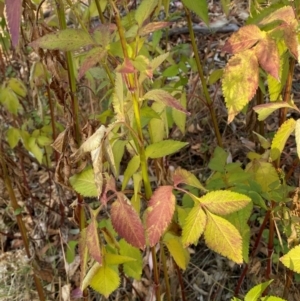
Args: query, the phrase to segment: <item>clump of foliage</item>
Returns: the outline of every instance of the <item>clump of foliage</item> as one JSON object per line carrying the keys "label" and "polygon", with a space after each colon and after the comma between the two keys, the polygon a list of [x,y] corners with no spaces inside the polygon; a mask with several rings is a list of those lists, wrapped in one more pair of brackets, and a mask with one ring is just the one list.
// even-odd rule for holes
{"label": "clump of foliage", "polygon": [[[290,238],[288,246],[281,244],[279,259],[285,266],[296,273],[300,272],[299,254],[298,197],[291,202],[291,192],[295,189],[287,184],[280,159],[287,141],[294,132],[299,157],[299,122],[286,116],[288,110],[299,111],[292,98],[291,88],[295,62],[299,59],[298,24],[294,8],[286,3],[275,4],[259,12],[258,7],[251,7],[252,15],[244,26],[229,38],[223,49],[232,55],[224,69],[211,75],[205,74],[197,49],[191,21],[191,10],[208,24],[208,10],[206,1],[183,1],[186,18],[189,27],[194,59],[184,56],[176,69],[176,52],[166,52],[160,45],[163,34],[170,26],[169,1],[145,0],[128,12],[126,6],[115,1],[92,1],[88,7],[69,1],[55,0],[57,20],[48,25],[40,21],[40,11],[43,1],[27,1],[23,2],[23,13],[31,22],[31,35],[22,36],[28,46],[24,51],[36,53],[38,58],[30,67],[29,84],[5,70],[0,92],[1,112],[5,112],[2,140],[7,142],[8,155],[1,149],[1,174],[4,179],[25,245],[27,256],[31,257],[28,238],[21,216],[22,212],[13,190],[8,161],[18,155],[17,146],[21,145],[40,165],[50,169],[54,163],[53,181],[62,186],[78,195],[73,214],[80,230],[80,239],[69,242],[66,257],[70,264],[74,259],[75,247],[78,243],[80,259],[80,287],[73,292],[74,297],[88,297],[88,287],[107,297],[117,289],[123,277],[140,280],[143,272],[143,253],[150,251],[153,264],[153,292],[158,300],[162,300],[160,270],[164,273],[167,300],[172,300],[165,255],[166,250],[178,268],[184,271],[190,262],[189,245],[197,245],[202,234],[208,248],[240,265],[244,264],[244,270],[236,287],[234,300],[238,300],[240,287],[247,271],[249,260],[250,228],[249,221],[257,210],[263,218],[260,229],[250,256],[254,255],[268,222],[268,262],[266,274],[270,279],[276,228]],[[197,71],[199,75],[205,104],[208,106],[217,144],[208,166],[212,173],[205,185],[190,171],[179,166],[173,170],[167,167],[166,160],[169,156],[188,148],[188,143],[171,137],[170,130],[176,126],[184,136],[187,118],[191,115],[187,107],[186,74]],[[259,116],[254,122],[257,152],[249,152],[247,166],[228,160],[228,153],[224,150],[214,105],[209,88],[218,82],[222,82],[222,89],[228,113],[228,123],[232,122],[237,115],[246,111],[250,102],[254,103],[254,110]],[[18,45],[22,3],[16,0],[5,4],[13,47]],[[245,296],[243,300],[283,300],[278,297],[265,295],[271,280],[253,287]],[[278,128],[270,143],[265,132],[264,120],[276,110],[280,110]],[[67,28],[65,10],[66,3],[71,11],[75,28]],[[45,300],[41,282],[34,273],[40,300]],[[95,27],[91,27],[90,18],[97,14],[100,21]],[[96,206],[89,205],[84,201],[86,197],[97,198]],[[28,111],[28,98],[35,100],[35,109]],[[286,283],[282,298],[286,298],[290,283]],[[228,1],[222,1],[224,11],[228,13]],[[87,95],[100,101],[87,103]],[[161,5],[165,13],[165,20],[160,19]],[[178,80],[170,80],[170,74],[177,76]],[[181,282],[182,299],[185,289]],[[275,219],[278,214],[281,224]]]}

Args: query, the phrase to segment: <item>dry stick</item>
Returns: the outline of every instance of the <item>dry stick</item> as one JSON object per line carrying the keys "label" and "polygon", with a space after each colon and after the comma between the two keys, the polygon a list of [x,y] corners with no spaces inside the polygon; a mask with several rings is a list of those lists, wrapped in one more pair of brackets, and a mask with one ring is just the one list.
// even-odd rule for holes
{"label": "dry stick", "polygon": [[[3,177],[6,188],[9,194],[11,205],[15,213],[21,210],[21,208],[18,203],[14,192],[13,189],[10,177],[8,173],[7,167],[6,164],[3,159],[2,152],[2,148],[0,154],[0,159],[3,173]],[[27,231],[21,215],[22,214],[16,214],[17,223],[20,231],[26,254],[28,259],[32,259],[31,252],[30,254],[29,240],[27,235]],[[43,288],[40,279],[37,277],[36,272],[39,269],[37,264],[33,258],[32,263],[32,264],[34,272],[33,276],[36,288],[39,296],[39,300],[41,301],[45,301],[46,300],[44,294]]]}
{"label": "dry stick", "polygon": [[[257,249],[262,236],[263,230],[264,230],[266,225],[269,220],[269,215],[270,217],[271,211],[269,210],[267,211],[262,224],[260,227],[254,246],[250,255],[250,258],[254,257],[255,253]],[[249,264],[245,264],[245,266],[241,275],[238,281],[238,283],[234,293],[235,296],[238,296],[239,291],[243,281],[245,277],[249,267]]]}
{"label": "dry stick", "polygon": [[217,140],[219,146],[222,147],[222,140],[220,132],[218,126],[218,124],[215,110],[213,106],[213,102],[211,99],[206,83],[206,79],[205,79],[200,59],[198,52],[192,23],[190,11],[185,7],[184,6],[185,9],[188,25],[191,41],[193,50],[195,57],[197,67],[201,82],[204,94],[206,101],[206,105],[208,106],[212,120],[213,124],[214,130]]}

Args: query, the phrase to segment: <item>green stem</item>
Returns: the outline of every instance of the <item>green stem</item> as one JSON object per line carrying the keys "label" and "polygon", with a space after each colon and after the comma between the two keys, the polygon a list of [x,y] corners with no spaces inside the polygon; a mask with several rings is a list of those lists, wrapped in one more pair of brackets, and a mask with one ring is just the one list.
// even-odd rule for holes
{"label": "green stem", "polygon": [[100,0],[95,0],[96,5],[99,17],[102,24],[105,24],[105,21],[102,10],[101,11],[101,7],[99,1]]}
{"label": "green stem", "polygon": [[[134,115],[136,123],[138,137],[141,144],[141,146],[138,142],[136,146],[140,156],[141,167],[143,182],[144,182],[145,192],[147,200],[151,199],[152,194],[152,190],[148,172],[148,165],[144,145],[144,139],[142,131],[139,98],[139,88],[136,76],[137,75],[129,74],[126,76],[129,87],[128,88],[131,94],[133,103]],[[110,1],[114,11],[116,23],[118,30],[122,47],[124,57],[125,61],[129,59],[127,48],[127,44],[125,36],[124,29],[121,23],[119,12],[113,1]],[[156,300],[160,301],[160,289],[158,267],[155,247],[151,247],[151,250],[153,262],[153,269],[155,290]]]}
{"label": "green stem", "polygon": [[216,114],[216,113],[213,106],[213,102],[210,96],[206,82],[203,71],[196,43],[195,38],[190,11],[185,7],[184,6],[185,9],[188,25],[192,46],[195,57],[197,67],[203,90],[204,95],[206,100],[206,103],[209,109],[213,124],[214,130],[217,140],[219,146],[222,147],[222,140],[218,125]]}

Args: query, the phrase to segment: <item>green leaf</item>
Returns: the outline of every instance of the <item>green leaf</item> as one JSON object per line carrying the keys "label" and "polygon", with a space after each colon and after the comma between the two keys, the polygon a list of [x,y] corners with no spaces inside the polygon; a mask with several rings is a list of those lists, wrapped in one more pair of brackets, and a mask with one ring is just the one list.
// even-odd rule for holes
{"label": "green leaf", "polygon": [[214,84],[223,76],[224,70],[222,69],[217,69],[213,71],[212,72],[209,77],[208,82],[209,85],[213,85]]}
{"label": "green leaf", "polygon": [[84,196],[89,197],[96,197],[99,195],[98,194],[94,178],[94,173],[92,168],[88,168],[78,174],[73,175],[69,180],[74,190]]}
{"label": "green leaf", "polygon": [[183,4],[189,9],[193,11],[203,20],[206,25],[209,25],[208,8],[208,4],[206,0],[196,0],[198,1],[190,0],[182,0]]}
{"label": "green leaf", "polygon": [[250,262],[249,261],[249,254],[250,234],[250,228],[248,224],[248,220],[252,212],[253,206],[250,202],[247,206],[240,210],[236,212],[234,212],[226,216],[226,218],[230,223],[234,225],[241,235],[243,239],[242,244],[243,254],[243,258],[246,263]]}
{"label": "green leaf", "polygon": [[208,193],[204,196],[199,199],[200,203],[209,211],[216,214],[223,215],[229,214],[243,208],[251,202],[251,200],[248,196],[240,194],[235,192],[229,191],[225,191],[213,191]]}
{"label": "green leaf", "polygon": [[148,238],[149,244],[150,246],[154,246],[159,240],[162,235],[170,223],[172,219],[175,209],[175,197],[172,192],[173,188],[172,186],[161,186],[155,190],[148,203],[148,207],[146,211],[146,230]]}
{"label": "green leaf", "polygon": [[253,134],[257,137],[262,148],[267,149],[271,146],[270,142],[264,137],[257,133],[253,131]]}
{"label": "green leaf", "polygon": [[39,146],[43,147],[44,146],[50,145],[53,141],[52,138],[46,137],[48,136],[39,135],[37,138],[37,142]]}
{"label": "green leaf", "polygon": [[140,281],[142,272],[143,264],[142,255],[139,249],[136,248],[127,243],[124,239],[119,240],[120,250],[120,254],[124,256],[129,256],[127,257],[135,258],[135,261],[126,263],[123,264],[124,271],[126,275]]}
{"label": "green leaf", "polygon": [[286,108],[293,109],[299,111],[297,107],[292,103],[282,102],[272,102],[270,103],[254,106],[253,109],[258,115],[258,119],[259,121],[263,121],[264,120],[276,110],[282,108]]}
{"label": "green leaf", "polygon": [[135,19],[140,27],[142,26],[144,22],[150,15],[158,4],[158,0],[143,0],[137,9],[135,13]]}
{"label": "green leaf", "polygon": [[32,137],[30,137],[28,141],[27,147],[26,147],[29,152],[31,152],[41,165],[43,157],[43,153],[41,149],[37,144],[36,142],[36,138]]}
{"label": "green leaf", "polygon": [[217,146],[214,151],[213,156],[208,165],[208,166],[211,170],[221,172],[219,173],[224,173],[225,167],[227,161],[228,153],[224,150],[221,147]]}
{"label": "green leaf", "polygon": [[137,154],[136,156],[132,157],[128,164],[127,163],[127,167],[124,173],[124,177],[122,183],[122,189],[123,191],[126,187],[130,179],[133,175],[138,169],[140,165],[140,158]]}
{"label": "green leaf", "polygon": [[186,218],[183,226],[182,239],[182,243],[186,246],[187,246],[191,244],[196,244],[199,238],[202,234],[206,225],[207,219],[206,215],[202,209],[200,204],[196,204],[196,205],[188,214]]}
{"label": "green leaf", "polygon": [[190,257],[188,251],[184,248],[182,243],[178,237],[167,232],[164,236],[163,241],[177,265],[183,270],[185,270],[186,269],[189,262]]}
{"label": "green leaf", "polygon": [[207,191],[196,177],[195,175],[188,171],[179,167],[177,167],[173,175],[173,178],[174,186],[178,186],[178,185],[183,183],[197,188],[203,191]]}
{"label": "green leaf", "polygon": [[239,53],[230,58],[226,66],[224,73],[222,84],[222,88],[225,99],[227,110],[228,108],[228,123],[230,123],[238,113],[240,113],[244,107],[245,107],[255,94],[258,86],[259,72],[259,67],[258,62],[253,50],[246,50]]}
{"label": "green leaf", "polygon": [[9,144],[12,149],[17,145],[21,137],[20,130],[13,127],[10,127],[7,131],[6,136],[7,134],[7,140]]}
{"label": "green leaf", "polygon": [[124,154],[125,146],[127,143],[127,141],[121,140],[116,140],[112,147],[112,150],[114,158],[116,173],[118,175],[119,175],[120,165],[122,158]]}
{"label": "green leaf", "polygon": [[179,71],[179,67],[176,65],[171,65],[171,66],[164,70],[162,74],[165,77],[172,77],[177,75]]}
{"label": "green leaf", "polygon": [[300,273],[300,244],[292,249],[286,254],[280,258],[280,261],[288,268],[293,271],[297,273]]}
{"label": "green leaf", "polygon": [[[184,136],[185,133],[186,119],[186,114],[183,113],[177,110],[173,109],[172,110],[172,115],[174,122],[178,127]],[[187,102],[186,97],[186,93],[183,92],[181,95],[180,102],[180,103],[186,110]]]}
{"label": "green leaf", "polygon": [[280,126],[272,141],[270,156],[273,161],[277,160],[280,156],[283,150],[287,140],[291,134],[295,129],[296,125],[296,121],[292,118],[291,118],[287,120]]}
{"label": "green leaf", "polygon": [[21,109],[21,106],[19,102],[18,98],[14,92],[8,87],[6,88],[0,88],[0,103],[5,107],[8,112],[14,115],[16,115],[18,114],[18,110]]}
{"label": "green leaf", "polygon": [[242,238],[238,230],[229,222],[225,219],[211,213],[207,210],[207,223],[204,232],[205,241],[208,247],[214,251],[222,255],[239,264],[243,264],[242,249]]}
{"label": "green leaf", "polygon": [[172,154],[175,153],[188,144],[189,143],[172,140],[168,139],[170,140],[166,140],[155,143],[148,146],[147,147],[145,152],[147,158],[153,158],[151,159],[157,158],[161,158]]}
{"label": "green leaf", "polygon": [[159,89],[154,89],[148,92],[144,95],[144,99],[154,100],[155,101],[160,102],[166,105],[167,106],[171,107],[176,110],[180,111],[188,115],[190,115],[190,114],[180,103],[180,102],[169,93],[166,91]]}
{"label": "green leaf", "polygon": [[23,82],[17,78],[10,78],[8,82],[8,86],[13,92],[22,97],[25,97],[27,94],[27,89]]}
{"label": "green leaf", "polygon": [[120,278],[118,274],[115,271],[105,264],[101,266],[100,265],[96,272],[93,276],[89,284],[93,289],[103,295],[107,298],[108,298],[111,293],[118,288],[118,287],[120,283]]}
{"label": "green leaf", "polygon": [[273,280],[269,280],[269,281],[262,283],[258,285],[257,285],[250,290],[246,295],[244,301],[254,301],[258,300],[259,297],[261,297],[266,288],[271,284]]}
{"label": "green leaf", "polygon": [[80,49],[82,47],[94,44],[94,42],[92,38],[87,31],[80,29],[65,29],[55,33],[46,35],[28,44],[33,47],[38,47],[47,49],[51,50],[72,51]]}
{"label": "green leaf", "polygon": [[257,183],[260,184],[263,192],[268,192],[271,190],[270,189],[269,185],[279,180],[278,175],[276,170],[272,164],[268,162],[265,162],[255,159],[251,162],[247,164],[245,172],[254,173],[254,178]]}
{"label": "green leaf", "polygon": [[287,300],[274,296],[265,296],[267,297],[263,297],[262,296],[261,301],[287,301]]}
{"label": "green leaf", "polygon": [[136,261],[136,259],[132,257],[121,255],[110,253],[106,253],[105,256],[105,261],[107,265],[117,265],[126,263]]}
{"label": "green leaf", "polygon": [[75,257],[75,247],[77,246],[78,242],[79,241],[69,241],[67,245],[66,254],[66,261],[70,264],[74,261]]}

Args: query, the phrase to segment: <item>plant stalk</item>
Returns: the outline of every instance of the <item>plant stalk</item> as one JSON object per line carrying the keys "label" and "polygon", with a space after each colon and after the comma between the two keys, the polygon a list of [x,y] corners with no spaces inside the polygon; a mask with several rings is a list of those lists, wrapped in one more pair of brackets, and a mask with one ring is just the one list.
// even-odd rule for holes
{"label": "plant stalk", "polygon": [[[289,63],[289,70],[284,93],[283,98],[283,102],[289,102],[291,99],[291,94],[293,77],[295,65],[295,60],[294,58],[290,58]],[[282,108],[280,111],[280,122],[279,126],[280,126],[285,122],[287,114],[287,108]]]}
{"label": "plant stalk", "polygon": [[161,247],[161,255],[163,266],[164,275],[166,288],[166,297],[167,301],[172,301],[171,295],[170,284],[168,273],[166,262],[165,249],[165,247],[162,242]]}
{"label": "plant stalk", "polygon": [[[144,139],[142,131],[140,110],[139,97],[139,92],[136,75],[128,74],[126,76],[129,90],[131,94],[133,103],[134,113],[136,124],[138,137],[141,144],[138,143],[136,146],[140,156],[140,161],[143,181],[144,183],[146,198],[148,201],[152,195],[152,190],[148,172],[148,167],[147,160],[144,147]],[[123,26],[122,26],[119,12],[113,1],[110,1],[114,11],[116,23],[118,30],[122,47],[124,58],[125,61],[129,59],[127,48],[127,44],[126,40]],[[156,300],[160,301],[160,284],[159,279],[158,266],[155,246],[151,247],[151,251],[153,262],[153,270],[155,290]]]}
{"label": "plant stalk", "polygon": [[196,44],[194,32],[192,24],[191,14],[189,10],[189,9],[184,6],[186,14],[189,32],[191,40],[193,50],[195,57],[197,67],[203,90],[204,95],[206,100],[206,103],[209,109],[213,124],[214,130],[217,140],[218,145],[222,148],[222,140],[218,125],[216,114],[216,113],[213,106],[213,102],[210,96],[206,82],[204,75],[202,66],[198,52],[197,46]]}

